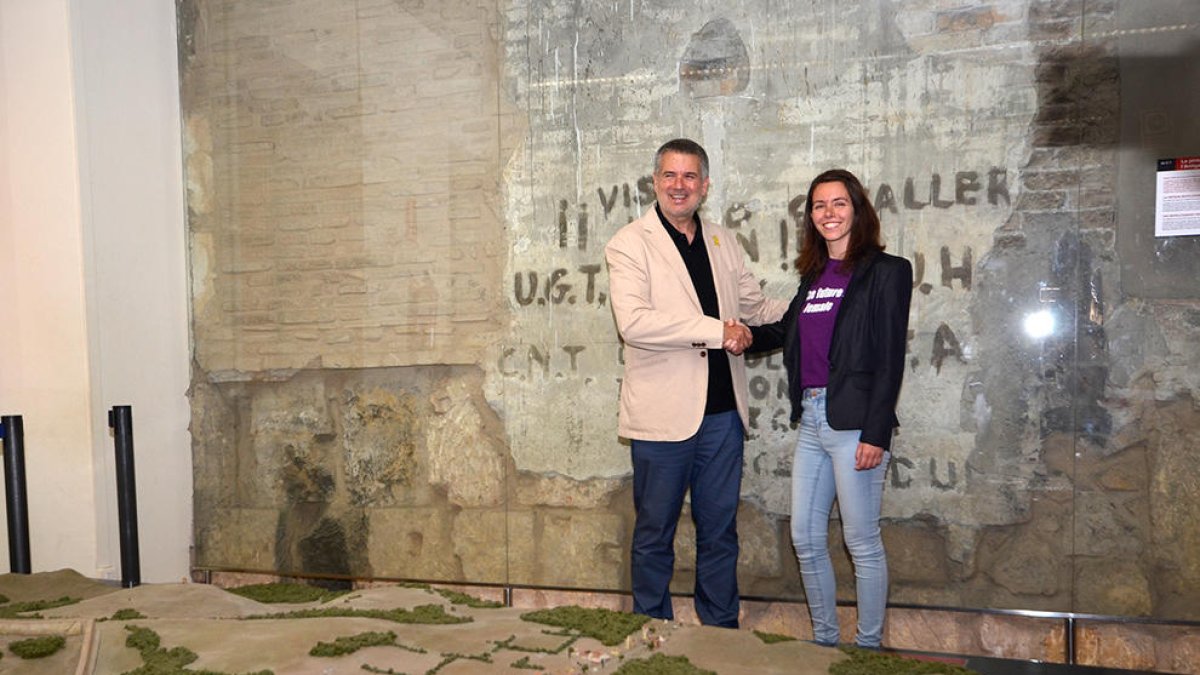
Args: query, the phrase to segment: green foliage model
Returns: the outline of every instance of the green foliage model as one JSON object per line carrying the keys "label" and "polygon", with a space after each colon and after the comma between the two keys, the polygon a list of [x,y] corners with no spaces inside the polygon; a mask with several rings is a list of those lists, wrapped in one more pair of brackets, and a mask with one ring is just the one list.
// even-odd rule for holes
{"label": "green foliage model", "polygon": [[228,589],[231,593],[266,604],[285,603],[292,604],[319,601],[324,603],[348,593],[350,591],[333,591],[313,586],[290,583],[265,583],[249,585]]}
{"label": "green foliage model", "polygon": [[530,661],[530,656],[527,655],[510,664],[510,667],[515,669],[544,670],[541,666],[535,664]]}
{"label": "green foliage model", "polygon": [[51,655],[62,649],[65,645],[66,641],[63,636],[42,636],[13,642],[8,646],[11,652],[23,659],[30,659],[43,658]]}
{"label": "green foliage model", "polygon": [[447,589],[435,589],[435,592],[448,600],[453,604],[458,605],[463,605],[473,608],[498,608],[503,607],[503,603],[492,601],[483,600],[467,594]]}
{"label": "green foliage model", "polygon": [[891,654],[847,647],[840,649],[851,657],[831,665],[829,671],[830,675],[977,675],[975,671],[948,663],[932,661],[920,661]]}
{"label": "green foliage model", "polygon": [[39,614],[26,614],[78,603],[81,599],[64,596],[55,600],[40,600],[6,604],[0,607],[0,619],[40,619],[44,617]]}
{"label": "green foliage model", "polygon": [[387,610],[342,608],[308,609],[275,614],[248,616],[247,620],[262,619],[289,619],[355,617],[385,620],[403,624],[459,624],[473,621],[472,617],[462,617],[446,614],[443,606],[430,604],[416,607],[411,610],[399,608]]}
{"label": "green foliage model", "polygon": [[641,628],[650,618],[645,616],[603,609],[587,609],[576,606],[567,606],[557,608],[526,613],[521,615],[521,619],[526,621],[574,629],[586,636],[595,638],[608,647],[616,645]]}
{"label": "green foliage model", "polygon": [[123,608],[118,610],[110,617],[97,619],[98,622],[107,621],[126,621],[138,619],[145,619],[147,617],[137,610],[132,608]]}
{"label": "green foliage model", "polygon": [[784,635],[764,632],[755,630],[754,633],[764,644],[773,644],[783,642],[796,641],[795,637]]}
{"label": "green foliage model", "polygon": [[504,640],[495,642],[496,650],[506,650],[536,653],[557,654],[561,653],[577,641],[582,636],[577,634],[561,633],[552,633],[548,631],[543,631],[544,633],[558,636],[562,636],[567,639],[556,647],[528,647],[521,645],[515,643],[516,636],[511,636]]}
{"label": "green foliage model", "polygon": [[[142,657],[143,665],[121,675],[227,675],[219,672],[206,670],[196,671],[183,667],[195,661],[199,657],[193,651],[181,646],[166,650],[161,647],[161,640],[158,634],[151,629],[129,625],[124,628],[131,633],[126,640],[126,646],[137,650]],[[261,670],[246,675],[274,675],[271,670]]]}
{"label": "green foliage model", "polygon": [[327,657],[336,657],[352,653],[364,648],[374,646],[393,646],[397,637],[395,632],[390,631],[385,632],[366,632],[346,637],[338,637],[332,642],[318,642],[309,652],[310,656]]}
{"label": "green foliage model", "polygon": [[626,662],[615,671],[614,675],[718,675],[713,671],[706,670],[695,667],[686,657],[678,656],[668,656],[661,654],[656,654],[648,659],[639,659]]}

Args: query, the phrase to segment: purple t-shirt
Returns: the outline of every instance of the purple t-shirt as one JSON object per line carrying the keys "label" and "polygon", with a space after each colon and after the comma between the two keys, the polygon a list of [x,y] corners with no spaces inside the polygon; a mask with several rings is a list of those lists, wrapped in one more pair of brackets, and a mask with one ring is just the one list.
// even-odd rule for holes
{"label": "purple t-shirt", "polygon": [[801,352],[800,375],[801,387],[824,387],[828,384],[829,370],[828,356],[836,317],[852,273],[840,271],[840,261],[831,260],[809,289],[807,298],[797,318]]}

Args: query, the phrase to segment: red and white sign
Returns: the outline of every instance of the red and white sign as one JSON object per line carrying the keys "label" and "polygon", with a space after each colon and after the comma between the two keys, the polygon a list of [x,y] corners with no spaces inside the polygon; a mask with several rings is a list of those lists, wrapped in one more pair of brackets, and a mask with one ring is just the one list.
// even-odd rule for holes
{"label": "red and white sign", "polygon": [[1158,159],[1155,205],[1155,237],[1195,235],[1200,234],[1200,157]]}

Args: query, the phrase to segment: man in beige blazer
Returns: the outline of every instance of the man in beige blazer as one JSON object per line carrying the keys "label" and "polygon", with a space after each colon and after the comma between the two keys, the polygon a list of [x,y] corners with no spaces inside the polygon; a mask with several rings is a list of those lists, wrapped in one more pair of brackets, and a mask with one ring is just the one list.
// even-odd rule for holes
{"label": "man in beige blazer", "polygon": [[738,626],[736,510],[739,502],[744,436],[748,421],[747,380],[742,352],[751,343],[747,325],[777,322],[788,303],[764,297],[754,276],[746,269],[743,252],[733,233],[717,225],[700,221],[697,212],[709,188],[708,158],[702,147],[689,139],[674,139],[657,151],[653,178],[656,206],[615,234],[605,248],[613,312],[624,347],[625,372],[620,395],[619,434],[631,441],[636,519],[631,556],[634,611],[658,618],[673,619],[669,588],[674,565],[674,536],[685,493],[690,490],[697,549],[695,595],[696,613],[705,625]]}

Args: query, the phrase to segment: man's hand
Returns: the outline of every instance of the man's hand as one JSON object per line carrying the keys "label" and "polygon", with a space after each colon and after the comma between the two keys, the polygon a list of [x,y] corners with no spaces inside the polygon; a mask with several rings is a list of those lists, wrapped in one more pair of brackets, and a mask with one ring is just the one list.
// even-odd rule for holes
{"label": "man's hand", "polygon": [[723,345],[724,349],[735,355],[740,355],[752,344],[752,335],[748,327],[740,322],[733,319],[728,319],[724,325],[724,336]]}

